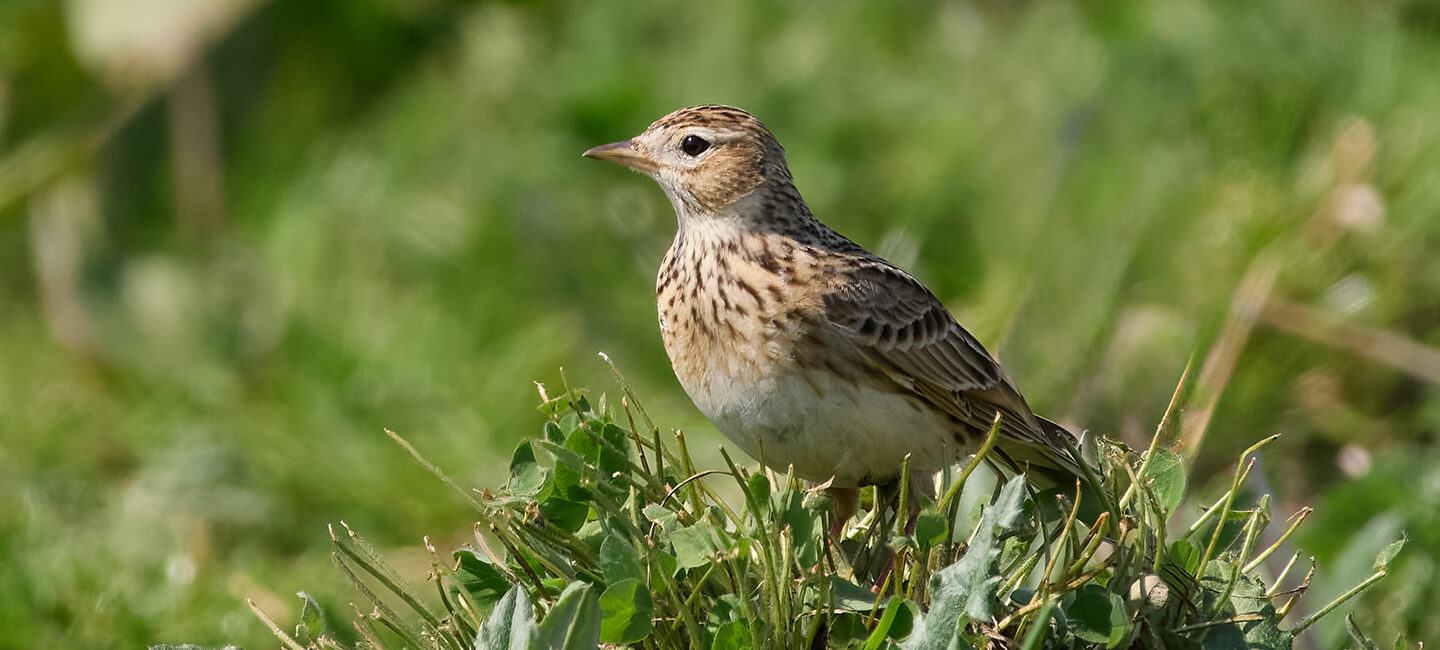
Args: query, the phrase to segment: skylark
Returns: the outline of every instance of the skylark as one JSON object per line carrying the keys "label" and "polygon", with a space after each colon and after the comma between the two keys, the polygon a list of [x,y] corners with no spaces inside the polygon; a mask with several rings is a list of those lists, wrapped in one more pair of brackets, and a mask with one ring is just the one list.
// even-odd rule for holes
{"label": "skylark", "polygon": [[817,482],[829,481],[837,500],[838,524],[854,513],[860,486],[898,483],[905,455],[911,455],[912,489],[933,496],[933,473],[977,450],[999,413],[1001,437],[992,457],[1009,472],[1025,472],[1040,486],[1073,485],[1081,470],[1061,440],[1073,434],[1034,413],[998,363],[919,280],[821,223],[812,214],[793,183],[782,146],[763,124],[743,109],[708,104],[681,109],[659,119],[633,139],[588,149],[584,156],[615,162],[646,174],[659,183],[678,214],[678,233],[660,268],[656,287],[661,336],[678,380],[701,412],[737,446],[774,469]]}

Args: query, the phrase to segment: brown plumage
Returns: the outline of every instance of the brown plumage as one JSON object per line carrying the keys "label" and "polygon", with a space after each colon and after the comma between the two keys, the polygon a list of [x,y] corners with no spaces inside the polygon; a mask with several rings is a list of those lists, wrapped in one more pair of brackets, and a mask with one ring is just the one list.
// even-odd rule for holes
{"label": "brown plumage", "polygon": [[1040,485],[1072,484],[1081,470],[1062,445],[1066,430],[1033,414],[1020,392],[982,345],[959,325],[939,300],[914,277],[822,224],[811,213],[794,186],[781,145],[764,125],[743,110],[722,106],[693,106],[670,113],[631,140],[590,149],[585,156],[617,162],[649,175],[661,185],[677,212],[678,232],[656,279],[661,335],[679,381],[700,410],[735,444],[779,472],[793,465],[797,476],[814,481],[830,481],[844,505],[858,486],[895,482],[908,453],[916,488],[930,494],[933,473],[976,450],[998,411],[1003,419],[996,457],[1014,473],[1027,470]]}

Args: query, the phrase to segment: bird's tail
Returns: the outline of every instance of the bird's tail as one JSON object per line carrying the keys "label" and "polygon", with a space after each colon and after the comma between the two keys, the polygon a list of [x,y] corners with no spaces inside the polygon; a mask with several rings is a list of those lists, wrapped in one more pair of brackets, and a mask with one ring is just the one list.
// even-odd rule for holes
{"label": "bird's tail", "polygon": [[[1089,487],[1090,477],[1097,476],[1094,459],[1086,459],[1082,453],[1078,455],[1071,450],[1079,450],[1081,442],[1077,436],[1057,423],[1035,415],[1040,434],[1032,438],[1004,440],[995,450],[1002,464],[1013,473],[1026,473],[1029,483],[1041,491],[1058,488],[1073,490],[1077,480]],[[1089,467],[1092,471],[1087,473],[1084,467]],[[1101,486],[1090,486],[1094,490]]]}

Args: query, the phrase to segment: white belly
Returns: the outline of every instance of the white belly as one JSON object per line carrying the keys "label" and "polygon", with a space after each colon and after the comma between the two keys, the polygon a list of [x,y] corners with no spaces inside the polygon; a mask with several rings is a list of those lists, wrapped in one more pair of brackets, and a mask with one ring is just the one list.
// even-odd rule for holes
{"label": "white belly", "polygon": [[695,403],[722,433],[750,455],[780,473],[793,464],[797,477],[815,481],[834,479],[834,487],[851,487],[898,479],[906,454],[911,455],[911,474],[933,473],[968,452],[955,441],[952,428],[945,418],[910,397],[884,392],[821,372],[808,381],[789,374],[767,377],[740,390],[693,391],[686,387]]}

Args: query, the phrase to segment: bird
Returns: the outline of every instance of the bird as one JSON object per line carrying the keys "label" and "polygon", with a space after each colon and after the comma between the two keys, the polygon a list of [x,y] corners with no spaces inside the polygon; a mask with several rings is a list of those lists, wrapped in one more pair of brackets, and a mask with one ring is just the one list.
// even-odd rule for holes
{"label": "bird", "polygon": [[836,503],[836,529],[857,511],[860,488],[870,485],[897,487],[908,457],[912,493],[934,497],[934,474],[976,452],[998,418],[998,438],[990,460],[1011,474],[1025,473],[1036,488],[1074,486],[1084,461],[1072,456],[1074,433],[1036,414],[998,362],[921,281],[816,219],[796,187],[782,145],[767,127],[749,112],[725,105],[697,105],[669,112],[632,139],[590,148],[583,156],[621,164],[658,182],[678,217],[676,236],[659,267],[656,290],[659,330],[676,377],[699,411],[736,446],[771,469],[827,486]]}

